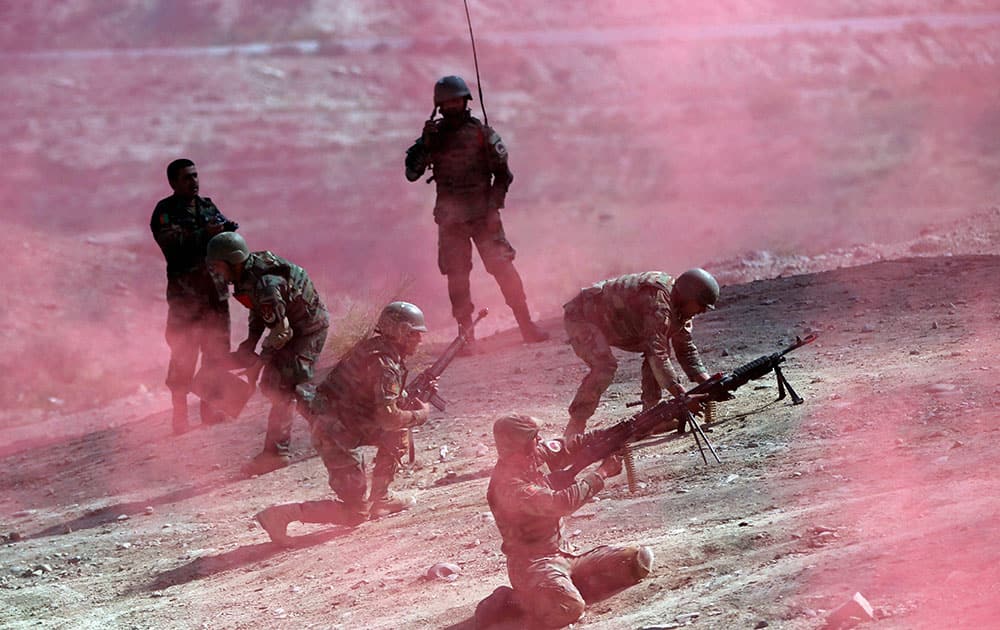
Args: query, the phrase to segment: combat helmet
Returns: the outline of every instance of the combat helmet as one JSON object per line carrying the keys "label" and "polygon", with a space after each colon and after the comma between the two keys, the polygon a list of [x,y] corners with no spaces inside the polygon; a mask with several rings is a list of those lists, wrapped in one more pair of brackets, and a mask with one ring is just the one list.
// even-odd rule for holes
{"label": "combat helmet", "polygon": [[468,100],[473,100],[468,86],[464,80],[458,76],[450,75],[441,78],[436,83],[434,87],[434,105],[438,107],[447,101],[457,98],[464,98]]}
{"label": "combat helmet", "polygon": [[235,232],[223,232],[216,235],[209,240],[207,247],[206,260],[210,263],[214,261],[220,261],[233,265],[245,262],[250,254],[249,249],[243,237]]}
{"label": "combat helmet", "polygon": [[708,272],[701,268],[694,268],[686,271],[677,278],[673,286],[672,295],[677,302],[695,301],[708,309],[714,309],[720,294],[720,288],[716,279]]}
{"label": "combat helmet", "polygon": [[511,455],[530,453],[529,446],[534,444],[534,440],[540,429],[540,424],[538,420],[529,416],[518,414],[508,414],[496,420],[493,426],[493,433],[499,457]]}
{"label": "combat helmet", "polygon": [[406,338],[411,331],[427,332],[424,315],[420,309],[412,303],[401,301],[395,301],[384,307],[376,324],[375,331],[394,340],[401,340]]}

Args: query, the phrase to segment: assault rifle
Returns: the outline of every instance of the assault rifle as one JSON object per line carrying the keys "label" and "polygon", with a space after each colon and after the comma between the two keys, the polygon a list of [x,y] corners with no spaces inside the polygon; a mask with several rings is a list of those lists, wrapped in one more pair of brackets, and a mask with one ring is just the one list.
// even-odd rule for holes
{"label": "assault rifle", "polygon": [[[431,366],[423,371],[404,388],[408,398],[413,398],[423,402],[427,402],[440,411],[445,411],[447,403],[437,392],[436,381],[443,373],[469,340],[473,338],[474,329],[478,322],[488,315],[488,309],[484,308],[477,315],[470,326],[461,328],[457,336]],[[415,452],[412,431],[407,431],[408,439],[408,458],[411,465],[415,460]]]}
{"label": "assault rifle", "polygon": [[707,399],[705,393],[659,401],[656,405],[610,427],[586,435],[584,445],[567,467],[551,472],[547,477],[553,489],[560,490],[570,486],[578,473],[591,465],[625,449],[631,443],[645,438],[661,424],[690,413],[690,406],[698,408],[703,400]]}

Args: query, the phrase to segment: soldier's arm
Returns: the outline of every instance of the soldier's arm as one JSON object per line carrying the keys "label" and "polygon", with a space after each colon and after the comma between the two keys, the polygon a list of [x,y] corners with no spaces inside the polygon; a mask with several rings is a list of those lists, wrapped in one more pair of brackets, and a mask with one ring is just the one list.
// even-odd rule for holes
{"label": "soldier's arm", "polygon": [[534,483],[525,482],[516,490],[516,503],[520,511],[539,516],[560,517],[571,514],[604,488],[604,479],[598,472],[594,471],[586,474],[565,489],[555,491],[545,485]]}
{"label": "soldier's arm", "polygon": [[158,204],[151,217],[150,226],[154,239],[164,254],[168,259],[198,245],[198,233],[190,233],[179,225],[171,221],[169,214],[163,206]]}
{"label": "soldier's arm", "polygon": [[424,173],[428,165],[428,154],[422,137],[416,140],[406,152],[405,165],[405,174],[408,181],[413,182],[419,179]]}
{"label": "soldier's arm", "polygon": [[692,334],[692,321],[688,320],[684,325],[672,338],[672,344],[675,355],[686,375],[694,382],[701,382],[708,379],[707,370],[702,361],[698,350],[693,341]]}
{"label": "soldier's arm", "polygon": [[374,394],[376,403],[375,408],[375,422],[385,431],[398,431],[408,427],[418,426],[426,422],[429,412],[425,406],[420,409],[413,410],[400,408],[406,398],[402,389],[401,376],[391,363],[383,357],[379,357],[377,362],[372,365],[372,379],[375,389]]}
{"label": "soldier's arm", "polygon": [[678,381],[676,372],[670,358],[670,351],[669,324],[671,313],[668,292],[658,290],[644,307],[646,311],[644,322],[644,328],[648,331],[646,352],[648,364],[660,387],[667,389],[675,396],[683,394],[685,390]]}
{"label": "soldier's arm", "polygon": [[489,161],[489,165],[493,178],[490,194],[490,205],[495,209],[503,208],[505,204],[505,198],[514,178],[513,174],[509,167],[507,148],[497,132],[490,127],[486,128]]}
{"label": "soldier's arm", "polygon": [[237,231],[239,227],[238,223],[227,218],[216,205],[212,202],[210,198],[204,198],[204,200],[208,206],[210,217],[210,222],[223,225],[221,231]]}

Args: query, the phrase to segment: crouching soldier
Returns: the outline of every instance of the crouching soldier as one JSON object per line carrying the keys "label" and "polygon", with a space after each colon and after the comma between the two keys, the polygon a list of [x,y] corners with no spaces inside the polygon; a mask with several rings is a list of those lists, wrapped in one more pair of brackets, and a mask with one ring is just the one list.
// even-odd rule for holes
{"label": "crouching soldier", "polygon": [[[291,544],[285,530],[290,522],[326,523],[352,525],[405,510],[415,504],[414,498],[394,495],[389,489],[407,448],[406,429],[424,424],[429,417],[429,405],[414,398],[408,398],[403,388],[406,372],[404,359],[414,353],[427,329],[422,311],[408,302],[392,302],[382,310],[373,336],[359,342],[340,360],[318,387],[309,404],[308,414],[313,444],[328,472],[328,484],[339,498],[275,506],[258,513],[256,518],[274,542],[283,545]],[[364,461],[358,448],[364,445],[377,446],[369,492]]]}
{"label": "crouching soldier", "polygon": [[605,459],[598,468],[561,490],[555,490],[547,479],[543,466],[552,470],[564,468],[578,450],[584,448],[593,434],[578,436],[568,441],[561,439],[542,441],[538,435],[540,425],[536,419],[516,414],[503,417],[495,422],[493,431],[499,456],[488,487],[487,499],[503,541],[502,550],[506,556],[511,587],[500,587],[478,605],[476,611],[477,628],[521,618],[526,624],[546,628],[561,628],[580,620],[588,603],[602,599],[636,584],[651,572],[654,553],[646,546],[601,546],[580,554],[572,553],[562,534],[562,518],[573,513],[602,489],[606,479],[621,473],[622,463],[616,456]]}
{"label": "crouching soldier", "polygon": [[[272,401],[263,450],[240,470],[246,476],[264,474],[289,465],[291,432],[296,386],[312,378],[315,364],[325,344],[329,322],[329,314],[307,273],[300,267],[268,251],[250,252],[242,236],[236,233],[226,232],[212,238],[208,244],[207,259],[212,271],[221,281],[234,285],[234,298],[250,310],[247,338],[234,354],[234,360],[255,375],[254,367],[262,361],[261,390]],[[256,347],[266,329],[270,331],[263,342],[260,355],[256,354]]]}

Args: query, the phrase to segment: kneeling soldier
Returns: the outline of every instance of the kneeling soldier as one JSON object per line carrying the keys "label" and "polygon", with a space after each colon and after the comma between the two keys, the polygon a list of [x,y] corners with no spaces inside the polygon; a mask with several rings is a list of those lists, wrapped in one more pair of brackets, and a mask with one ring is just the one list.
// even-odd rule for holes
{"label": "kneeling soldier", "polygon": [[[285,531],[290,522],[330,523],[354,525],[408,509],[416,502],[412,498],[395,496],[389,489],[407,447],[406,429],[423,424],[429,417],[429,404],[407,397],[403,388],[406,371],[404,359],[415,352],[427,330],[423,314],[419,308],[407,302],[392,302],[384,308],[377,323],[374,335],[357,343],[338,363],[318,387],[308,407],[312,441],[328,472],[328,483],[339,499],[279,505],[262,511],[256,517],[275,543],[286,545],[291,542]],[[370,490],[366,499],[368,487],[364,461],[358,448],[364,445],[377,446]]]}

